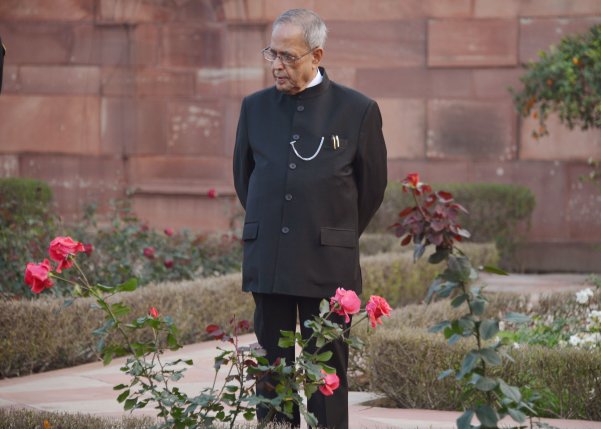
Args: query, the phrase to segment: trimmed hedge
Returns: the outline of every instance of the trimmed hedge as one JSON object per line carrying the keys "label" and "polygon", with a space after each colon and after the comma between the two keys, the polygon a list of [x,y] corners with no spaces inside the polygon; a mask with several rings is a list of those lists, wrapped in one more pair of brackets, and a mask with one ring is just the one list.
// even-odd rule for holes
{"label": "trimmed hedge", "polygon": [[[469,211],[469,215],[460,216],[460,224],[472,234],[471,242],[496,242],[501,254],[501,259],[504,265],[509,266],[513,264],[512,255],[520,230],[528,227],[531,215],[535,206],[535,197],[532,191],[523,186],[517,185],[486,183],[468,183],[464,184],[441,184],[433,185],[434,189],[444,190],[452,193],[456,201],[461,204]],[[383,203],[368,226],[367,233],[382,233],[390,231],[389,227],[399,220],[398,213],[406,207],[414,205],[410,195],[402,191],[402,186],[400,182],[390,182],[387,187]]]}
{"label": "trimmed hedge", "polygon": [[[463,404],[458,386],[453,377],[437,380],[437,375],[443,370],[459,367],[464,355],[473,345],[463,341],[449,347],[442,335],[429,334],[425,330],[401,328],[379,330],[370,339],[366,359],[370,374],[371,389],[383,393],[397,407],[404,407],[449,410],[460,410],[469,404]],[[601,350],[590,351],[573,348],[553,349],[523,346],[509,352],[515,361],[502,367],[493,367],[491,373],[502,378],[511,385],[526,386],[536,390],[543,389],[548,397],[557,399],[559,412],[542,416],[570,419],[601,420],[601,395],[597,394],[601,388]]]}
{"label": "trimmed hedge", "polygon": [[[0,300],[0,326],[8,328],[0,330],[0,377],[8,377],[76,365],[98,359],[95,349],[96,340],[90,333],[103,324],[103,312],[92,307],[94,301],[90,299],[77,299],[70,307],[62,308],[63,300],[42,295],[38,300]],[[154,306],[163,314],[172,316],[178,328],[181,344],[187,344],[207,339],[204,330],[207,325],[213,323],[224,325],[235,315],[239,319],[252,319],[254,304],[251,296],[241,291],[241,273],[177,283],[167,283],[145,286],[133,292],[119,295],[123,302],[132,308],[132,318],[146,314],[150,306]],[[423,298],[431,280],[440,268],[426,263],[413,264],[410,255],[401,253],[390,253],[362,258],[365,297],[375,294],[383,296],[396,306],[419,301]],[[494,263],[496,253],[493,245],[474,245],[466,248],[479,263]]]}
{"label": "trimmed hedge", "polygon": [[[28,301],[0,301],[0,325],[7,328],[0,331],[0,377],[9,377],[76,365],[98,359],[95,347],[97,339],[91,333],[103,324],[103,312],[91,306],[95,303],[92,299],[77,299],[70,307],[62,308],[62,299],[42,298]],[[186,344],[209,339],[204,330],[211,323],[226,325],[234,315],[239,319],[252,320],[254,305],[251,297],[240,290],[241,274],[233,274],[220,277],[203,279],[196,281],[145,286],[133,292],[121,294],[120,299],[132,309],[132,319],[146,314],[150,306],[155,306],[162,314],[172,316],[178,328],[181,343]]]}
{"label": "trimmed hedge", "polygon": [[[412,252],[408,251],[382,253],[362,258],[363,290],[363,296],[368,297],[375,294],[386,298],[392,307],[398,307],[413,303],[421,302],[426,295],[429,286],[435,277],[445,268],[441,265],[434,265],[427,262],[427,254],[414,264]],[[487,265],[496,265],[498,261],[498,252],[493,244],[470,244],[461,244],[461,249],[468,255],[474,266]]]}
{"label": "trimmed hedge", "polygon": [[60,413],[26,409],[0,408],[0,429],[23,429],[44,428],[44,421],[48,422],[51,428],[62,429],[147,429],[156,421],[149,417],[125,417],[119,418],[101,417],[84,414]]}

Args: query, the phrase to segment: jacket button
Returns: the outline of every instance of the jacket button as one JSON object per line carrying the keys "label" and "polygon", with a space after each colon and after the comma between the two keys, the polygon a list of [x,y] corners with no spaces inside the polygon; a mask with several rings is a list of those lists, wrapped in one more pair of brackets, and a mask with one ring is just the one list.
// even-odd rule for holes
{"label": "jacket button", "polygon": [[287,201],[291,201],[293,197],[292,198],[292,194],[288,193],[289,194],[285,194],[285,200]]}
{"label": "jacket button", "polygon": [[304,111],[304,106],[300,105],[301,106],[297,106],[297,111],[301,112]]}
{"label": "jacket button", "polygon": [[300,139],[300,135],[298,134],[294,134],[292,137],[293,141],[294,139],[295,141]]}
{"label": "jacket button", "polygon": [[281,230],[282,233],[285,234],[289,233],[290,229],[287,227],[282,227]]}
{"label": "jacket button", "polygon": [[296,169],[297,165],[294,163],[290,163],[289,166],[289,168],[293,170]]}

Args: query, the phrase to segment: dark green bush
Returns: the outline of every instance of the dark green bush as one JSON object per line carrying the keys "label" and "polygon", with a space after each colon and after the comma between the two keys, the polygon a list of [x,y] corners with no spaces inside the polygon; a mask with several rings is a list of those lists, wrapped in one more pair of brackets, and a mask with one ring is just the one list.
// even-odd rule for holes
{"label": "dark green bush", "polygon": [[[25,181],[26,186],[17,181],[11,195],[20,195],[17,190],[23,188],[29,191],[21,193],[27,198],[5,198],[6,211],[19,213],[10,224],[7,220],[0,230],[0,296],[29,298],[33,296],[23,279],[27,262],[39,262],[48,257],[47,249],[52,239],[58,236],[70,236],[77,241],[92,245],[93,249],[89,255],[80,257],[79,262],[88,276],[90,282],[112,285],[120,284],[135,276],[141,285],[169,281],[187,280],[240,271],[242,247],[239,238],[231,234],[214,235],[202,234],[193,234],[187,231],[169,231],[169,235],[150,228],[135,217],[126,201],[116,202],[108,224],[98,225],[93,210],[88,210],[83,220],[77,225],[61,225],[52,211],[47,187],[41,182]],[[47,292],[59,296],[70,295],[70,288],[59,282]],[[35,193],[36,186],[40,186],[42,198],[35,204],[29,201]],[[145,248],[152,249],[152,255],[144,254]]]}
{"label": "dark green bush", "polygon": [[[527,228],[535,205],[535,196],[528,188],[518,185],[483,183],[455,184],[433,185],[434,189],[444,190],[452,193],[456,201],[468,210],[469,214],[461,217],[460,224],[472,234],[471,241],[476,242],[496,242],[501,258],[501,263],[507,267],[517,264],[511,258],[520,233],[520,228]],[[391,182],[387,187],[383,203],[366,230],[372,233],[382,233],[390,230],[389,226],[398,221],[398,213],[405,208],[414,204],[409,194],[403,192],[400,182]]]}
{"label": "dark green bush", "polygon": [[23,283],[23,275],[27,261],[40,261],[47,257],[47,248],[50,241],[57,234],[59,222],[52,210],[52,193],[47,184],[37,180],[21,178],[0,179],[0,297],[28,293]]}
{"label": "dark green bush", "polygon": [[[471,346],[462,341],[450,347],[442,335],[429,334],[424,330],[397,327],[378,331],[370,338],[366,366],[369,370],[371,389],[384,394],[395,406],[444,410],[461,410],[469,404],[463,404],[458,385],[452,376],[438,381],[436,375],[449,368],[458,368],[463,357]],[[597,393],[601,387],[601,350],[590,351],[573,348],[553,349],[523,346],[519,349],[509,351],[514,362],[502,367],[493,367],[493,376],[501,376],[509,385],[526,386],[531,389],[542,391],[546,399],[538,409],[547,417],[592,420],[601,420],[601,396]]]}

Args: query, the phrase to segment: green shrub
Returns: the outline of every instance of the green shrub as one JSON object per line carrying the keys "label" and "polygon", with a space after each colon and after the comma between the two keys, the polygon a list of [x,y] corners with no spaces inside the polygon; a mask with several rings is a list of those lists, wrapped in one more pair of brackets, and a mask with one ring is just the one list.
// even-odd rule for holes
{"label": "green shrub", "polygon": [[[460,224],[472,234],[471,241],[476,242],[496,242],[501,258],[501,263],[505,266],[515,265],[512,256],[521,228],[527,228],[535,205],[535,196],[528,188],[518,185],[481,183],[455,184],[434,185],[433,188],[447,191],[453,194],[455,200],[468,210],[469,214],[461,217]],[[390,230],[389,226],[398,221],[399,212],[413,203],[409,194],[403,192],[400,182],[391,182],[387,187],[383,203],[367,228],[368,233],[383,233]]]}
{"label": "green shrub", "polygon": [[[370,337],[367,358],[371,389],[385,395],[397,407],[407,407],[446,410],[460,410],[469,405],[463,403],[457,383],[450,377],[437,381],[438,374],[449,367],[458,368],[463,357],[471,346],[462,341],[450,347],[442,336],[428,333],[424,330],[397,327],[378,331]],[[601,420],[601,396],[597,393],[601,387],[601,352],[572,348],[554,349],[524,346],[509,352],[514,362],[501,368],[492,367],[493,376],[500,376],[510,385],[527,386],[531,389],[543,391],[547,399],[539,408],[545,417],[593,420]]]}
{"label": "green shrub", "polygon": [[[49,296],[34,300],[0,300],[0,326],[9,328],[0,330],[0,377],[9,377],[76,365],[98,359],[95,347],[97,339],[92,336],[92,332],[103,324],[103,312],[92,307],[93,299],[77,299],[68,307],[62,308],[63,300]],[[231,317],[252,320],[254,304],[251,296],[241,291],[241,274],[230,275],[186,282],[151,285],[121,296],[123,302],[132,308],[132,319],[146,314],[150,306],[155,306],[162,314],[172,316],[178,328],[181,342],[185,344],[201,341],[208,338],[204,330],[206,326],[212,323],[227,325]]]}
{"label": "green shrub", "polygon": [[[26,211],[22,208],[18,210],[23,216],[21,222],[10,228],[0,228],[0,260],[2,271],[0,278],[0,295],[22,297],[34,296],[22,279],[27,262],[39,262],[48,257],[47,250],[51,240],[58,235],[70,236],[77,241],[92,245],[93,249],[88,258],[82,258],[81,267],[90,275],[89,282],[115,285],[120,284],[135,276],[141,285],[169,281],[188,280],[240,271],[242,256],[242,248],[239,238],[229,233],[220,235],[194,234],[184,230],[179,232],[159,232],[140,222],[130,210],[127,201],[116,202],[108,225],[97,225],[94,210],[88,210],[82,222],[76,225],[65,226],[53,221],[54,217],[49,209],[48,199],[41,198],[37,213],[34,209]],[[56,296],[70,296],[71,289],[58,282],[49,292]],[[151,249],[151,253],[145,254],[145,249]]]}
{"label": "green shrub", "polygon": [[[392,307],[397,307],[422,301],[426,295],[427,290],[432,281],[443,268],[427,263],[426,258],[414,263],[412,253],[406,250],[399,252],[382,253],[361,258],[363,281],[363,296],[368,297],[375,294],[386,298]],[[495,265],[498,261],[498,254],[494,245],[490,244],[466,244],[461,246],[464,252],[469,255],[475,266],[484,265]]]}
{"label": "green shrub", "polygon": [[47,246],[58,230],[58,218],[52,213],[52,194],[48,185],[43,182],[31,179],[16,178],[0,179],[0,297],[28,293],[23,283],[23,275],[27,261],[40,261],[47,257]]}

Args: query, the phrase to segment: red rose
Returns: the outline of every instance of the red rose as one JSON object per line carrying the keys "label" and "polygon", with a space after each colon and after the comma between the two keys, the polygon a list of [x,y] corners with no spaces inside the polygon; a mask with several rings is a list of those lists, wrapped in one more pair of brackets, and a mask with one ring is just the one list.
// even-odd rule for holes
{"label": "red rose", "polygon": [[157,309],[154,307],[150,307],[150,308],[148,311],[148,315],[153,318],[156,319],[159,317],[159,313]]}
{"label": "red rose", "polygon": [[322,379],[324,384],[319,387],[319,389],[323,395],[327,396],[331,396],[334,392],[339,386],[339,377],[335,374],[328,374],[322,370],[322,372],[324,375]]}
{"label": "red rose", "polygon": [[73,264],[71,257],[80,252],[86,252],[83,244],[75,241],[70,237],[57,237],[50,243],[49,250],[49,255],[51,259],[59,263],[56,270],[60,274],[63,268],[70,268]]}
{"label": "red rose", "polygon": [[404,180],[404,182],[406,182],[412,186],[416,188],[419,182],[419,177],[418,173],[411,173],[407,175],[407,176]]}
{"label": "red rose", "polygon": [[25,274],[25,283],[29,285],[33,293],[40,294],[44,289],[52,287],[53,281],[49,278],[49,274],[52,268],[47,258],[42,263],[38,264],[30,263],[27,264]]}
{"label": "red rose", "polygon": [[370,298],[365,308],[367,313],[369,317],[370,322],[373,328],[375,328],[377,324],[382,324],[381,317],[386,316],[390,317],[391,308],[385,299],[379,296],[374,295],[370,297]]}
{"label": "red rose", "polygon": [[154,259],[155,255],[155,248],[150,246],[143,249],[143,254],[146,258],[150,259]]}
{"label": "red rose", "polygon": [[217,197],[218,195],[217,191],[213,188],[212,188],[208,190],[207,195],[209,198],[213,199]]}
{"label": "red rose", "polygon": [[169,237],[173,235],[173,233],[174,233],[172,228],[165,228],[164,231],[165,235],[169,236]]}
{"label": "red rose", "polygon": [[345,316],[345,323],[350,323],[350,317],[348,316],[359,312],[361,306],[361,302],[357,295],[354,291],[348,291],[342,288],[338,288],[334,297],[331,298],[330,303],[330,307],[331,311],[337,314]]}
{"label": "red rose", "polygon": [[88,243],[83,245],[84,247],[84,252],[85,252],[87,256],[89,256],[93,253],[94,249],[93,245]]}
{"label": "red rose", "polygon": [[174,261],[171,259],[166,259],[164,262],[164,266],[168,269],[172,268],[174,264]]}

